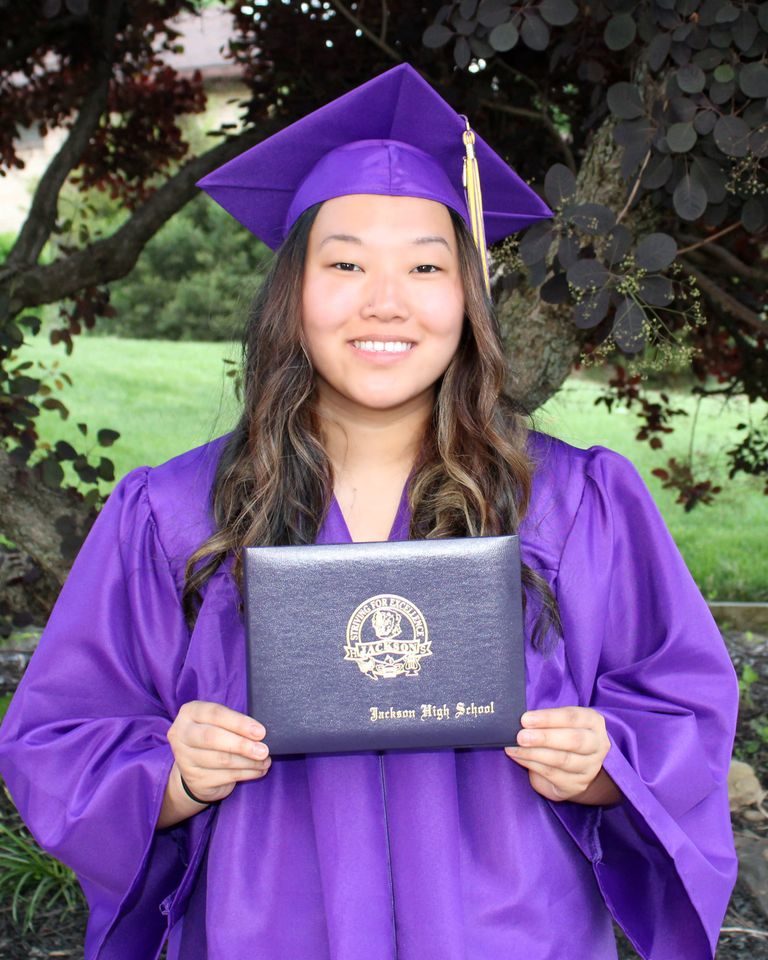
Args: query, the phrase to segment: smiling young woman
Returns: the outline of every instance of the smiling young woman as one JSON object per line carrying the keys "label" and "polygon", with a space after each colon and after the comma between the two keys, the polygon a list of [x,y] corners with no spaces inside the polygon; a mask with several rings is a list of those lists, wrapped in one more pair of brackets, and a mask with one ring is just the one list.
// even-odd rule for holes
{"label": "smiling young woman", "polygon": [[303,339],[315,377],[317,412],[334,479],[334,491],[354,540],[386,540],[400,500],[400,493],[416,459],[420,443],[433,411],[436,386],[456,354],[464,323],[464,298],[456,236],[447,208],[438,202],[419,198],[354,195],[331,199],[321,206],[311,227],[303,281],[302,312]]}
{"label": "smiling young woman", "polygon": [[[206,178],[202,187],[277,251],[244,332],[244,408],[232,433],[157,468],[136,469],[117,485],[84,545],[0,732],[0,770],[39,843],[75,869],[92,906],[84,956],[114,960],[157,957],[167,938],[169,960],[496,960],[507,957],[615,960],[614,917],[646,960],[710,959],[736,872],[726,785],[738,690],[721,637],[638,472],[626,458],[599,445],[583,451],[537,432],[525,410],[505,395],[505,359],[489,290],[485,245],[552,214],[538,197],[409,66],[403,64],[279,133]],[[527,704],[517,744],[501,747],[270,757],[268,729],[247,714],[241,554],[246,546],[479,536],[518,533],[522,560]],[[487,203],[481,208],[476,163]]]}

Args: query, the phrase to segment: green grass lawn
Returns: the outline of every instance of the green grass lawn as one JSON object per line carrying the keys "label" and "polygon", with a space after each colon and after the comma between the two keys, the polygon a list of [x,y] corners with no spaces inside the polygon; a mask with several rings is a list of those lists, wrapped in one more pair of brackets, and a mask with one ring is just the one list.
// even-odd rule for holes
{"label": "green grass lawn", "polygon": [[[70,409],[69,419],[63,422],[57,412],[43,411],[41,431],[47,440],[65,439],[77,449],[100,456],[95,437],[98,428],[112,428],[122,435],[112,447],[101,452],[114,461],[117,478],[136,466],[157,464],[230,430],[237,416],[232,380],[226,376],[225,359],[239,360],[239,345],[228,343],[149,341],[80,336],[70,357],[41,337],[23,350],[22,358],[42,361],[49,369],[56,360],[72,379],[73,384],[54,394]],[[84,438],[76,427],[78,422],[88,423],[88,437]]]}
{"label": "green grass lawn", "polygon": [[661,481],[650,474],[653,468],[663,466],[668,458],[687,459],[691,426],[696,407],[695,399],[682,392],[667,391],[674,406],[686,409],[690,416],[677,418],[676,431],[664,439],[663,449],[654,452],[647,443],[634,440],[640,423],[634,412],[622,409],[609,413],[604,405],[594,406],[594,401],[602,391],[600,384],[584,377],[573,377],[537,413],[539,428],[577,446],[604,445],[629,457],[642,473],[688,565],[705,596],[711,600],[768,600],[768,553],[765,549],[765,538],[768,527],[768,497],[762,494],[764,480],[738,474],[732,481],[727,478],[725,451],[735,443],[733,428],[740,422],[756,421],[765,413],[765,404],[751,406],[742,398],[726,406],[721,397],[701,403],[696,426],[694,449],[694,474],[711,477],[724,488],[711,505],[699,505],[689,514],[675,501],[676,493],[662,488]]}
{"label": "green grass lawn", "polygon": [[[225,377],[224,358],[237,359],[239,349],[232,344],[149,341],[79,337],[71,358],[42,338],[24,349],[24,359],[39,360],[49,366],[57,359],[74,381],[59,394],[72,413],[65,423],[54,413],[45,412],[40,429],[49,440],[65,439],[81,450],[94,444],[80,435],[75,424],[81,420],[89,424],[89,437],[104,426],[118,430],[122,438],[105,453],[114,461],[118,477],[139,464],[156,464],[231,429],[237,410],[230,379]],[[742,401],[725,407],[721,400],[710,400],[700,409],[696,434],[696,462],[705,476],[711,472],[724,489],[712,506],[699,506],[687,515],[650,471],[671,456],[687,457],[691,417],[683,419],[660,451],[653,451],[644,443],[636,443],[637,417],[624,409],[608,413],[604,405],[593,405],[602,387],[589,377],[572,377],[558,394],[536,413],[538,428],[583,448],[597,443],[614,449],[633,459],[646,480],[697,582],[708,599],[768,600],[768,557],[765,550],[765,532],[768,528],[768,498],[761,494],[763,483],[747,476],[728,481],[724,468],[724,451],[734,443],[733,425],[745,419],[761,417],[763,411]],[[674,395],[675,404],[694,412],[694,400],[683,393]]]}

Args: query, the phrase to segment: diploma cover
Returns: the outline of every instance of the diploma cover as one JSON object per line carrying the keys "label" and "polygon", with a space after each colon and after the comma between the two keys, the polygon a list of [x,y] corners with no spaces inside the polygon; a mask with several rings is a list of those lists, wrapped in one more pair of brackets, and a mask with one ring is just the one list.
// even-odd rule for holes
{"label": "diploma cover", "polygon": [[248,712],[266,727],[266,742],[273,754],[513,745],[525,707],[525,674],[519,538],[511,536],[246,548],[244,555],[245,606],[248,649]]}

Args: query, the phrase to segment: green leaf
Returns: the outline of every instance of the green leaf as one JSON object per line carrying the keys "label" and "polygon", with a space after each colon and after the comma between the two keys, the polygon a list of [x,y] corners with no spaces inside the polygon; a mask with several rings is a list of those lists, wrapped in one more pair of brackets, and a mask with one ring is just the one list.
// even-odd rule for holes
{"label": "green leaf", "polygon": [[706,82],[706,75],[701,67],[693,63],[689,63],[678,70],[675,76],[680,89],[687,93],[698,93],[704,90]]}
{"label": "green leaf", "polygon": [[760,197],[752,197],[747,200],[742,207],[740,219],[745,229],[751,234],[757,234],[764,226],[766,222],[766,205]]}
{"label": "green leaf", "polygon": [[745,95],[752,98],[761,98],[768,97],[768,67],[763,63],[759,62],[747,63],[742,67],[739,73],[738,82],[740,88]]}
{"label": "green leaf", "polygon": [[698,219],[705,211],[707,204],[707,194],[703,187],[687,173],[679,181],[673,194],[673,205],[676,212],[682,219],[690,222]]}
{"label": "green leaf", "polygon": [[100,446],[107,447],[111,446],[120,436],[120,433],[111,429],[102,429],[97,432],[97,441]]}
{"label": "green leaf", "polygon": [[658,189],[666,185],[673,171],[674,164],[671,156],[667,155],[655,154],[650,160],[642,176],[642,185],[647,189]]}
{"label": "green leaf", "polygon": [[576,226],[580,230],[590,235],[595,236],[604,234],[611,230],[616,220],[616,213],[602,204],[592,203],[583,203],[567,207],[563,212],[563,216]]}
{"label": "green leaf", "polygon": [[634,18],[629,13],[619,13],[611,17],[606,25],[604,32],[604,40],[608,48],[613,51],[621,51],[630,46],[635,39],[637,31],[637,25]]}
{"label": "green leaf", "polygon": [[580,250],[580,242],[573,236],[565,234],[560,239],[557,252],[557,257],[562,267],[566,269],[579,258]]}
{"label": "green leaf", "polygon": [[674,298],[674,290],[672,282],[666,277],[662,276],[650,276],[642,279],[639,283],[639,298],[649,305],[657,307],[666,306],[671,303]]}
{"label": "green leaf", "polygon": [[768,156],[768,127],[763,127],[759,130],[753,130],[749,137],[749,151],[757,157],[763,157]]}
{"label": "green leaf", "polygon": [[712,70],[718,67],[722,63],[724,52],[713,47],[708,47],[695,53],[692,61],[706,71]]}
{"label": "green leaf", "polygon": [[577,261],[568,268],[567,273],[568,282],[573,286],[582,289],[597,289],[602,288],[609,278],[609,273],[605,266],[597,260],[592,258],[588,258]]}
{"label": "green leaf", "polygon": [[556,163],[549,168],[545,177],[544,190],[547,201],[554,207],[558,207],[573,196],[576,190],[576,181],[575,176],[571,170],[563,164]]}
{"label": "green leaf", "polygon": [[566,276],[564,272],[558,272],[547,280],[542,286],[540,290],[540,295],[542,300],[547,303],[554,304],[560,304],[568,302],[569,292]]}
{"label": "green leaf", "polygon": [[698,137],[692,122],[685,123],[676,123],[671,125],[668,129],[666,135],[667,142],[670,149],[673,153],[684,153],[689,151],[695,144]]}
{"label": "green leaf", "polygon": [[543,19],[552,26],[563,26],[572,22],[578,14],[578,6],[570,0],[543,0],[538,9]]}
{"label": "green leaf", "polygon": [[671,35],[665,32],[663,33],[656,33],[645,51],[645,57],[650,69],[654,72],[658,72],[665,62],[670,50],[671,44]]}
{"label": "green leaf", "polygon": [[48,458],[42,462],[41,467],[42,476],[44,484],[52,489],[56,489],[61,486],[64,476],[63,471],[59,463],[54,459]]}
{"label": "green leaf", "polygon": [[750,129],[746,122],[739,117],[731,115],[727,115],[719,118],[714,127],[713,134],[715,142],[722,152],[729,156],[737,158],[744,157],[748,154]]}
{"label": "green leaf", "polygon": [[617,224],[610,232],[608,237],[609,241],[605,251],[605,256],[607,263],[611,266],[619,263],[628,252],[632,242],[632,233],[622,224]]}
{"label": "green leaf", "polygon": [[745,9],[741,11],[738,19],[732,28],[733,39],[736,45],[743,54],[751,48],[757,37],[759,29],[757,20],[750,11]]}
{"label": "green leaf", "polygon": [[511,15],[510,4],[507,0],[482,0],[479,7],[477,16],[480,24],[486,27],[491,28],[495,27],[508,21]]}
{"label": "green leaf", "polygon": [[530,49],[536,51],[542,51],[546,49],[550,40],[550,30],[546,23],[538,16],[531,12],[525,17],[520,33],[524,43]]}
{"label": "green leaf", "polygon": [[726,2],[720,6],[715,16],[715,22],[719,24],[730,23],[736,21],[739,16],[739,10],[732,2]]}
{"label": "green leaf", "polygon": [[56,456],[59,461],[66,460],[74,460],[78,455],[74,448],[68,442],[61,440],[56,442],[54,449]]}
{"label": "green leaf", "polygon": [[713,77],[719,83],[727,83],[734,79],[735,75],[733,67],[729,64],[722,64],[714,70]]}
{"label": "green leaf", "polygon": [[589,329],[598,325],[606,316],[610,303],[610,290],[604,288],[579,302],[574,309],[574,321],[576,326],[581,329]]}
{"label": "green leaf", "polygon": [[666,269],[674,260],[677,254],[677,244],[673,237],[665,233],[654,233],[644,237],[639,243],[636,250],[635,257],[638,266],[650,272],[656,272]]}
{"label": "green leaf", "polygon": [[41,402],[41,407],[48,410],[54,410],[58,412],[62,420],[68,419],[69,413],[68,409],[61,400],[52,397],[48,397]]}
{"label": "green leaf", "polygon": [[37,379],[21,375],[10,380],[9,391],[12,395],[19,396],[31,396],[37,393],[41,382]]}
{"label": "green leaf", "polygon": [[430,49],[436,49],[443,46],[454,36],[454,32],[449,28],[443,25],[433,24],[426,28],[422,37],[422,42],[424,46]]}
{"label": "green leaf", "polygon": [[549,223],[539,223],[529,228],[525,233],[520,243],[519,251],[521,258],[526,266],[531,266],[546,259],[548,253],[554,238],[555,232]]}
{"label": "green leaf", "polygon": [[500,52],[506,52],[514,48],[518,41],[519,37],[519,33],[516,26],[512,21],[508,21],[497,26],[492,29],[488,37],[488,41],[495,51]]}
{"label": "green leaf", "polygon": [[466,36],[459,36],[454,47],[454,61],[459,68],[463,70],[469,65],[472,55],[470,45]]}
{"label": "green leaf", "polygon": [[700,110],[694,119],[694,127],[699,134],[706,135],[712,131],[717,120],[718,116],[713,110]]}
{"label": "green leaf", "polygon": [[607,104],[612,114],[620,119],[627,120],[637,119],[645,114],[645,108],[638,87],[634,84],[622,81],[614,84],[607,90]]}
{"label": "green leaf", "polygon": [[99,463],[98,470],[99,478],[104,481],[109,482],[113,481],[115,477],[114,463],[110,460],[102,457]]}
{"label": "green leaf", "polygon": [[643,349],[645,342],[645,312],[629,298],[625,298],[617,309],[612,332],[615,341],[619,347],[627,353],[636,353]]}

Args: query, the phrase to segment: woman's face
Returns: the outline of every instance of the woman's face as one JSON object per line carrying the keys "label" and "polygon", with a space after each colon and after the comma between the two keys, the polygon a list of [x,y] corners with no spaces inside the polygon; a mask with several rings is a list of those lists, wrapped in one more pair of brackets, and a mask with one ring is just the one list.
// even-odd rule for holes
{"label": "woman's face", "polygon": [[303,284],[302,315],[305,342],[316,373],[321,398],[339,400],[369,410],[391,410],[418,401],[431,402],[434,384],[447,368],[458,347],[464,318],[464,298],[454,230],[447,208],[438,202],[417,198],[351,194],[324,202],[310,231]]}

